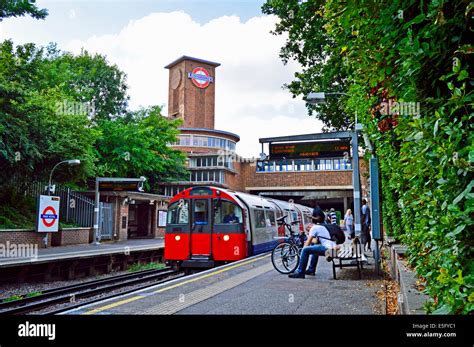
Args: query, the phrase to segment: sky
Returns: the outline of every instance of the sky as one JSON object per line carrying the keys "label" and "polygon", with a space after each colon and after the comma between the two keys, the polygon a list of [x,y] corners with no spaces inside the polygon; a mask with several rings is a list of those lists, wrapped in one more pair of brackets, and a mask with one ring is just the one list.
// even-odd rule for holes
{"label": "sky", "polygon": [[104,54],[110,63],[115,64],[127,74],[131,110],[141,106],[162,105],[167,115],[168,87],[168,70],[163,67],[181,56],[186,55],[217,62],[221,64],[216,70],[216,109],[215,128],[239,134],[241,140],[237,146],[237,153],[245,157],[257,157],[262,150],[257,139],[265,137],[302,134],[319,132],[323,124],[307,115],[304,101],[299,97],[295,98],[282,86],[293,80],[295,72],[301,69],[295,61],[284,65],[279,57],[279,52],[285,41],[285,37],[270,34],[279,19],[261,14],[261,6],[265,1],[250,0],[43,0],[37,0],[38,7],[48,9],[49,13],[45,20],[36,20],[29,17],[8,18],[0,23],[0,40],[12,39],[16,45],[32,41],[42,46],[55,41],[60,49],[78,53],[83,47],[90,52]]}

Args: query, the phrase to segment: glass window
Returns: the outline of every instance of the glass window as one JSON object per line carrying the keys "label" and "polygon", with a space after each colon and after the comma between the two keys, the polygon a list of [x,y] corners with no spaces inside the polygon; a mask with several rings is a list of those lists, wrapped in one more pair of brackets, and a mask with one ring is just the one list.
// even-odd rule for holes
{"label": "glass window", "polygon": [[333,165],[331,164],[333,164],[331,159],[327,159],[323,161],[325,161],[325,170],[331,170],[333,169]]}
{"label": "glass window", "polygon": [[348,170],[352,169],[352,164],[350,159],[341,159],[341,168],[345,170]]}
{"label": "glass window", "polygon": [[273,161],[268,161],[267,163],[266,161],[265,167],[266,167],[265,171],[272,172],[276,171],[275,170],[275,162]]}
{"label": "glass window", "polygon": [[264,227],[266,226],[265,215],[264,211],[262,210],[255,210],[254,214],[255,218],[256,227],[259,228]]}
{"label": "glass window", "polygon": [[266,226],[273,227],[277,226],[276,225],[276,220],[274,211],[265,210],[266,222]]}
{"label": "glass window", "polygon": [[167,218],[167,224],[188,224],[189,220],[189,201],[183,199],[178,202],[176,202],[172,204],[168,207]]}
{"label": "glass window", "polygon": [[217,166],[218,165],[217,162],[217,157],[213,157],[212,160],[212,166]]}
{"label": "glass window", "polygon": [[242,218],[242,209],[234,203],[228,201],[222,200],[214,200],[214,224],[233,224],[242,223],[243,219]]}
{"label": "glass window", "polygon": [[203,171],[202,174],[202,181],[208,181],[209,177],[208,178],[208,173],[207,171]]}
{"label": "glass window", "polygon": [[192,200],[194,201],[193,222],[197,225],[208,224],[208,200],[204,199],[195,199],[197,200]]}
{"label": "glass window", "polygon": [[333,160],[334,164],[334,170],[341,170],[340,159],[335,159]]}
{"label": "glass window", "polygon": [[311,169],[311,160],[294,160],[294,170],[297,171],[310,171]]}

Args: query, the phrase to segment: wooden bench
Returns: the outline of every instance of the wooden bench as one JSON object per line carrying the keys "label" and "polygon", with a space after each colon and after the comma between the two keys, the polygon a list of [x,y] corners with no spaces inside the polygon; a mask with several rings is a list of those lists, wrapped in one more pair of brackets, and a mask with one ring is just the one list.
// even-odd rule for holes
{"label": "wooden bench", "polygon": [[[344,244],[336,246],[335,248],[326,250],[326,257],[327,261],[332,261],[333,271],[333,276],[336,280],[336,267],[341,269],[344,267],[357,267],[359,276],[359,279],[361,279],[361,269],[363,269],[363,262],[367,262],[367,258],[362,251],[361,243],[354,243],[348,244]],[[336,264],[335,260],[339,260],[339,264]]]}

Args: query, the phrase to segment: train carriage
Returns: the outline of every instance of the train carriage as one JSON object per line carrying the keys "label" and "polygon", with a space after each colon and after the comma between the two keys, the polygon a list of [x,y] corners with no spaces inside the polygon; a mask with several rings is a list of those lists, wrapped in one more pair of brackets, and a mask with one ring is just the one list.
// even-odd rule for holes
{"label": "train carriage", "polygon": [[176,268],[182,267],[191,268],[209,268],[221,263],[243,259],[249,256],[270,251],[279,241],[277,237],[285,232],[277,226],[277,219],[285,214],[289,216],[289,222],[295,222],[295,231],[304,229],[305,216],[310,209],[304,206],[273,199],[267,199],[259,196],[236,192],[226,189],[206,186],[190,188],[179,193],[171,199],[168,207],[165,237],[165,259]]}

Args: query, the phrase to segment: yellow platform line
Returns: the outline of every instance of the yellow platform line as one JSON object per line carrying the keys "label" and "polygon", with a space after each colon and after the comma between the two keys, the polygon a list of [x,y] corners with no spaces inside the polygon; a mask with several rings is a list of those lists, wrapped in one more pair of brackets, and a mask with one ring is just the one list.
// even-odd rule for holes
{"label": "yellow platform line", "polygon": [[[230,266],[226,268],[215,271],[208,274],[181,282],[168,287],[162,288],[151,293],[155,294],[164,292],[168,290],[176,288],[186,284],[192,283],[202,279],[208,278],[216,275],[251,263],[262,259],[270,255],[266,255],[264,256],[253,259],[237,264]],[[129,298],[125,299],[103,306],[94,309],[83,313],[83,315],[91,315],[100,312],[123,305],[146,297],[138,294],[137,295]]]}

